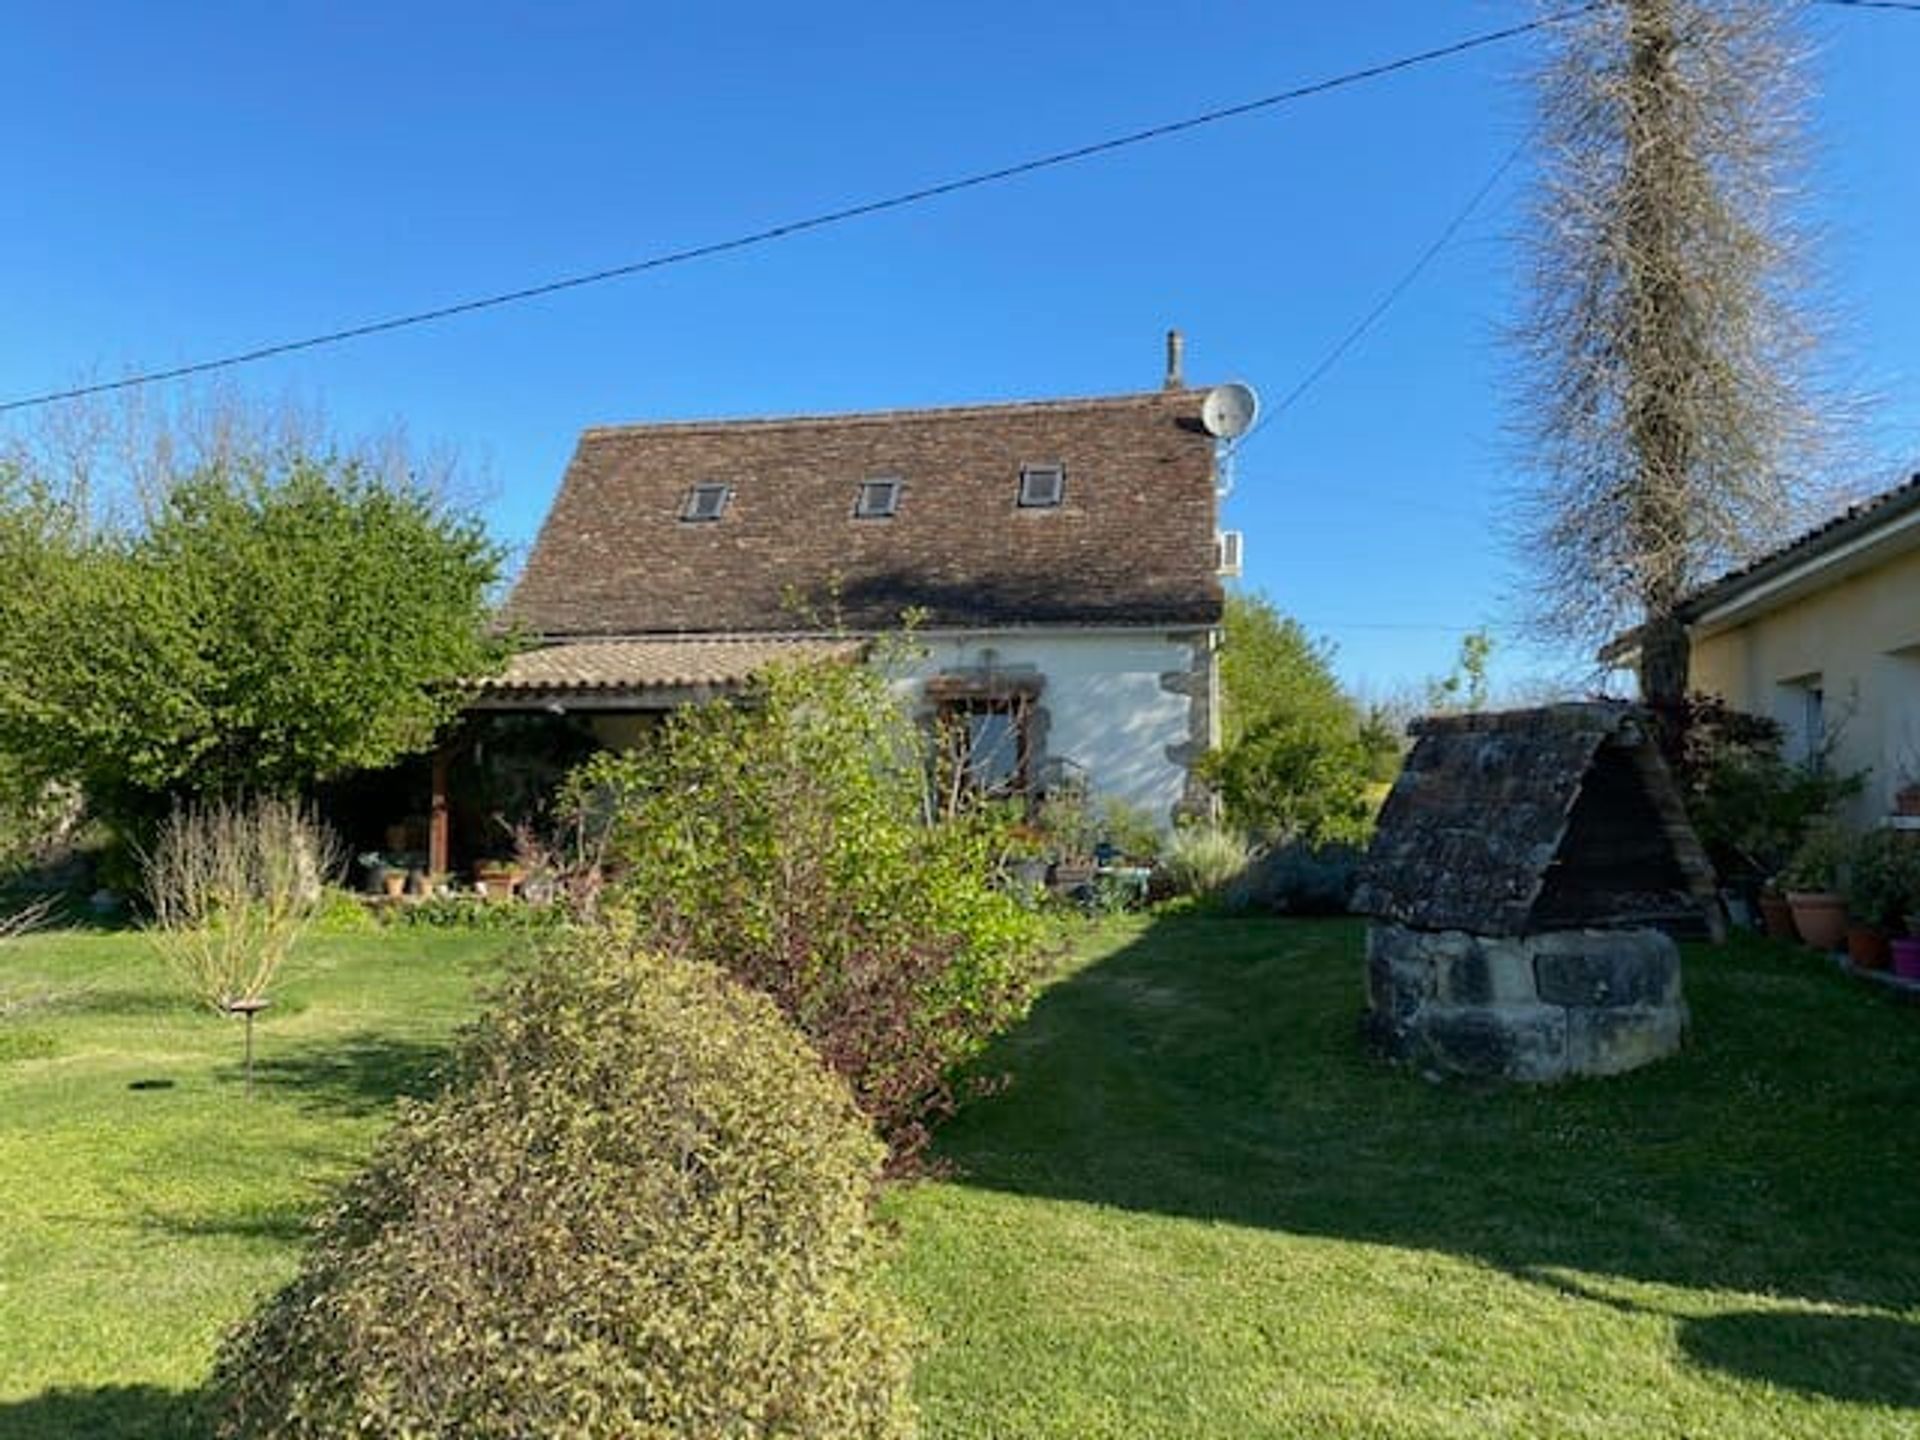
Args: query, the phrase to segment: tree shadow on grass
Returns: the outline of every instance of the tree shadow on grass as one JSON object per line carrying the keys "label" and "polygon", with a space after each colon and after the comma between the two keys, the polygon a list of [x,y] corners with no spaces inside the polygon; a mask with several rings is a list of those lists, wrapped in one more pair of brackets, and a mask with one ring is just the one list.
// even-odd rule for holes
{"label": "tree shadow on grass", "polygon": [[0,1440],[200,1440],[207,1432],[202,1398],[198,1392],[179,1392],[148,1385],[51,1389],[24,1400],[0,1402]]}
{"label": "tree shadow on grass", "polygon": [[312,1233],[314,1214],[312,1207],[285,1206],[281,1208],[242,1210],[221,1214],[171,1215],[149,1210],[142,1221],[146,1229],[189,1239],[216,1237],[266,1242],[277,1245],[306,1241]]}
{"label": "tree shadow on grass", "polygon": [[[425,1098],[438,1092],[452,1049],[447,1040],[425,1040],[366,1030],[281,1053],[272,1051],[272,1036],[258,1035],[254,1074],[256,1087],[316,1111],[337,1115],[364,1116],[388,1112],[398,1098]],[[215,1072],[223,1082],[244,1083],[244,1065],[237,1060]]]}
{"label": "tree shadow on grass", "polygon": [[[1459,1255],[1523,1276],[1547,1267],[1901,1314],[1920,1293],[1920,1248],[1881,1242],[1920,1227],[1920,1125],[1920,1013],[1888,1006],[1801,952],[1756,941],[1686,955],[1695,1030],[1683,1055],[1624,1077],[1544,1088],[1440,1086],[1374,1061],[1359,1042],[1363,929],[1357,922],[1232,921],[1170,916],[1044,993],[1026,1023],[989,1050],[982,1072],[1006,1076],[1005,1088],[968,1106],[946,1128],[939,1148],[963,1185]],[[1833,1341],[1798,1370],[1781,1380],[1845,1394],[1849,1343],[1920,1339],[1920,1326],[1875,1321],[1852,1327],[1806,1321]],[[1744,1339],[1799,1322],[1788,1315],[1752,1325],[1684,1321],[1697,1358],[1738,1370],[1774,1352]]]}
{"label": "tree shadow on grass", "polygon": [[1920,1408],[1920,1327],[1889,1316],[1771,1311],[1748,1311],[1681,1320],[1677,1332],[1682,1350],[1697,1363],[1811,1394],[1849,1402],[1911,1409]]}

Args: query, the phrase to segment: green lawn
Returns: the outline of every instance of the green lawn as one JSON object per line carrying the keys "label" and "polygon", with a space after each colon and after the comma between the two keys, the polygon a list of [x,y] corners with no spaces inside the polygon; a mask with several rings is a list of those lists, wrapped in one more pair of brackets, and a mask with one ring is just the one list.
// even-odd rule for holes
{"label": "green lawn", "polygon": [[50,1437],[177,1437],[196,1433],[180,1397],[201,1382],[219,1335],[261,1294],[291,1274],[307,1218],[331,1188],[355,1168],[391,1114],[394,1096],[426,1089],[453,1026],[468,1015],[503,943],[499,937],[416,932],[312,939],[289,965],[282,994],[260,1023],[256,1098],[242,1098],[240,1026],[178,1000],[137,935],[40,935],[0,953],[0,993],[51,993],[51,1005],[0,1023],[0,1440]]}
{"label": "green lawn", "polygon": [[[1697,1032],[1688,1054],[1637,1076],[1528,1093],[1441,1087],[1377,1067],[1357,1051],[1358,925],[1177,919],[1116,923],[1101,931],[985,1069],[1002,1082],[949,1127],[943,1146],[953,1177],[892,1193],[885,1205],[900,1234],[897,1280],[926,1333],[918,1384],[930,1436],[1920,1436],[1920,1012],[1848,983],[1803,953],[1758,944],[1688,957]],[[303,1218],[372,1142],[397,1091],[418,1090],[504,943],[499,938],[404,934],[319,941],[262,1027],[262,1094],[239,1100],[237,1030],[171,1002],[135,937],[43,936],[0,958],[0,992],[33,978],[69,990],[66,1002],[0,1028],[0,1439],[82,1435],[184,1437],[193,1433],[187,1405],[220,1330],[293,1266]]]}

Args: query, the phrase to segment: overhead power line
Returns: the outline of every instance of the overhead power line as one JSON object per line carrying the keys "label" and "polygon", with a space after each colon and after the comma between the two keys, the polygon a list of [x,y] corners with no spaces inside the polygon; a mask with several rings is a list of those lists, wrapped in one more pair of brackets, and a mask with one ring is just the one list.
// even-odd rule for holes
{"label": "overhead power line", "polygon": [[[1513,149],[1425,250],[1360,321],[1268,411],[1261,424],[1281,416],[1311,388],[1376,324],[1448,244],[1496,187],[1509,169],[1518,161],[1532,134]],[[1920,0],[1813,0],[1818,3],[1841,7],[1892,10],[1920,13]]]}
{"label": "overhead power line", "polygon": [[800,218],[741,235],[562,278],[166,368],[0,402],[0,414],[226,369],[496,308],[763,245],[789,237],[1078,162],[1246,116],[1481,49],[1564,22],[1596,8],[1603,0],[1593,0],[1555,13],[1250,100],[1018,162]]}
{"label": "overhead power line", "polygon": [[1414,283],[1436,257],[1443,251],[1518,160],[1530,137],[1514,147],[1433,240],[1382,297],[1270,411],[1269,416],[1276,419],[1290,408],[1340,360],[1386,313]]}

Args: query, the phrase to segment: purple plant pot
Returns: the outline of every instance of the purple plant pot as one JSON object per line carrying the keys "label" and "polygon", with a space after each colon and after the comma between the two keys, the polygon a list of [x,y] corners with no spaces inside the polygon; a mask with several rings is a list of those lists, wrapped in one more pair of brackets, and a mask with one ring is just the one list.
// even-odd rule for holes
{"label": "purple plant pot", "polygon": [[1891,943],[1893,973],[1902,978],[1920,980],[1920,938],[1896,938]]}

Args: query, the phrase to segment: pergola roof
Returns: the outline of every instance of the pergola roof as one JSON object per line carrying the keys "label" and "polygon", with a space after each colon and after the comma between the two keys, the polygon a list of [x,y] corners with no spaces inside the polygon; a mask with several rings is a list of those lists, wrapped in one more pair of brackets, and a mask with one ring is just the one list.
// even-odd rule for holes
{"label": "pergola roof", "polygon": [[666,691],[730,691],[740,689],[761,671],[774,664],[856,659],[864,649],[864,641],[839,637],[662,638],[590,639],[553,644],[514,655],[503,673],[478,682],[475,688],[484,699],[503,700],[589,695],[609,697],[625,694],[639,696]]}

